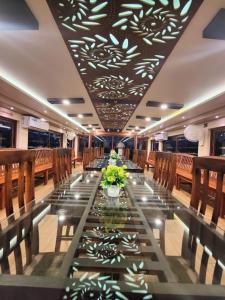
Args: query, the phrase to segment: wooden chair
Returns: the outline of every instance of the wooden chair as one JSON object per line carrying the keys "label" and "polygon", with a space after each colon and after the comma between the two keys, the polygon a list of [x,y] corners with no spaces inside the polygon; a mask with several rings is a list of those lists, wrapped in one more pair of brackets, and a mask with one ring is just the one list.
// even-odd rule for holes
{"label": "wooden chair", "polygon": [[91,148],[84,148],[83,155],[83,169],[84,171],[87,166],[88,166],[92,159],[92,152],[93,152]]}
{"label": "wooden chair", "polygon": [[[200,205],[200,213],[204,215],[206,211],[206,207],[208,203],[210,191],[211,189],[215,189],[215,198],[213,208],[213,212],[212,216],[211,221],[217,224],[219,216],[223,216],[225,212],[225,197],[224,199],[225,191],[225,183],[224,179],[225,167],[225,158],[215,157],[193,157],[193,174],[192,185],[191,206],[197,210]],[[201,204],[199,203],[201,199]]]}
{"label": "wooden chair", "polygon": [[56,148],[58,149],[53,149],[53,179],[55,187],[57,186],[70,176],[72,173],[72,149],[70,148]]}
{"label": "wooden chair", "polygon": [[138,160],[137,162],[138,166],[142,168],[143,170],[145,167],[147,155],[147,150],[141,150],[143,151],[139,151],[138,154]]}
{"label": "wooden chair", "polygon": [[2,190],[4,202],[3,206],[5,207],[6,211],[6,216],[10,216],[13,212],[13,206],[12,197],[13,199],[12,190],[13,186],[12,185],[16,172],[16,178],[18,181],[18,205],[19,209],[23,207],[34,199],[34,177],[35,151],[31,150],[8,150],[4,151],[1,151],[0,154],[1,178],[3,184],[2,186]]}
{"label": "wooden chair", "polygon": [[129,148],[125,148],[124,151],[124,155],[127,160],[129,160],[130,156],[130,149]]}
{"label": "wooden chair", "polygon": [[157,182],[163,186],[168,190],[172,192],[175,182],[176,168],[176,155],[172,154],[173,153],[161,152],[156,152],[156,157],[154,173],[153,177]]}
{"label": "wooden chair", "polygon": [[147,169],[148,171],[150,167],[154,167],[155,165],[156,155],[156,151],[150,151],[148,157],[146,161]]}
{"label": "wooden chair", "polygon": [[[56,187],[69,177],[72,173],[72,149],[70,148],[58,148],[53,150],[53,178],[55,187]],[[72,225],[68,219],[66,224],[63,224],[58,220],[57,232],[55,250],[57,252],[59,252],[62,241],[65,240],[65,235],[69,235],[68,234]],[[63,227],[66,226],[66,234],[63,233]]]}
{"label": "wooden chair", "polygon": [[138,162],[138,151],[136,148],[133,152],[133,162],[136,163]]}
{"label": "wooden chair", "polygon": [[191,185],[192,181],[192,165],[194,156],[189,154],[181,153],[176,153],[177,160],[176,167],[176,187],[179,191],[180,190],[181,182],[190,183]]}

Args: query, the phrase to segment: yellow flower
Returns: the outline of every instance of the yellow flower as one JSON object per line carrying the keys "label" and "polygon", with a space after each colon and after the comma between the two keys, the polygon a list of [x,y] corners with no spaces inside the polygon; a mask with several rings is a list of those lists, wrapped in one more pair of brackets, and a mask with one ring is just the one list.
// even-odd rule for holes
{"label": "yellow flower", "polygon": [[109,176],[108,180],[111,182],[114,182],[115,181],[115,177],[113,176]]}

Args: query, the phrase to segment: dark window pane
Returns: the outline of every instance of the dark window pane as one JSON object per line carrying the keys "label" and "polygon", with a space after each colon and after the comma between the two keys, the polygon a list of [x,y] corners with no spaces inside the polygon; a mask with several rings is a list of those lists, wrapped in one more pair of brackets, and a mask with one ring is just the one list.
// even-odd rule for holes
{"label": "dark window pane", "polygon": [[176,152],[177,137],[169,137],[167,141],[165,143],[165,151],[172,152]]}
{"label": "dark window pane", "polygon": [[92,140],[92,147],[103,147],[103,141],[99,140],[97,137],[93,137]]}
{"label": "dark window pane", "polygon": [[0,147],[3,148],[9,148],[14,146],[13,144],[15,128],[15,122],[13,121],[8,120],[4,118],[0,118]]}
{"label": "dark window pane", "polygon": [[177,148],[178,152],[183,153],[195,154],[196,156],[198,153],[198,142],[191,142],[187,140],[186,140],[184,136],[180,136],[182,137],[178,137],[177,142]]}
{"label": "dark window pane", "polygon": [[213,155],[218,156],[225,156],[225,127],[222,128],[213,130],[214,134],[213,141],[214,151]]}
{"label": "dark window pane", "polygon": [[82,153],[83,153],[83,149],[86,147],[88,147],[88,136],[79,136],[79,151],[77,152]]}
{"label": "dark window pane", "polygon": [[152,140],[151,143],[151,147],[152,151],[158,151],[159,149],[159,142],[154,140]]}
{"label": "dark window pane", "polygon": [[50,132],[49,135],[49,143],[50,141],[49,146],[50,148],[54,148],[61,147],[61,134],[56,132]]}
{"label": "dark window pane", "polygon": [[165,151],[173,152],[186,153],[198,155],[198,142],[191,142],[185,139],[186,138],[182,135],[180,136],[176,136],[168,137],[168,139],[169,140],[165,141]]}
{"label": "dark window pane", "polygon": [[48,132],[44,132],[31,129],[29,129],[28,132],[28,149],[30,149],[40,147],[48,147],[49,145],[49,134]]}

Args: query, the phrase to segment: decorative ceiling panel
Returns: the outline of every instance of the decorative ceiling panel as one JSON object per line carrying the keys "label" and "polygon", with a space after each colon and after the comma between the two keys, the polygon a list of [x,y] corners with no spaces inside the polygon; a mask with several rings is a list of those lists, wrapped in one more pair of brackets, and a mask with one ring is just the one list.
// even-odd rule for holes
{"label": "decorative ceiling panel", "polygon": [[105,129],[116,129],[122,130],[130,118],[139,103],[157,75],[162,66],[176,44],[179,38],[201,4],[203,0],[139,0],[135,1],[125,0],[47,0],[55,20],[59,28],[73,60],[79,72],[102,123]]}

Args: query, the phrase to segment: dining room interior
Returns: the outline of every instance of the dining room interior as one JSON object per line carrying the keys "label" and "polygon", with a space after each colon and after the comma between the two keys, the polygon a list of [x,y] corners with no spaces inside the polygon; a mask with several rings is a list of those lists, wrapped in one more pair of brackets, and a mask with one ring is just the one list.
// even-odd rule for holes
{"label": "dining room interior", "polygon": [[80,300],[85,299],[134,300],[221,300],[225,298],[225,0],[0,0],[0,300]]}

